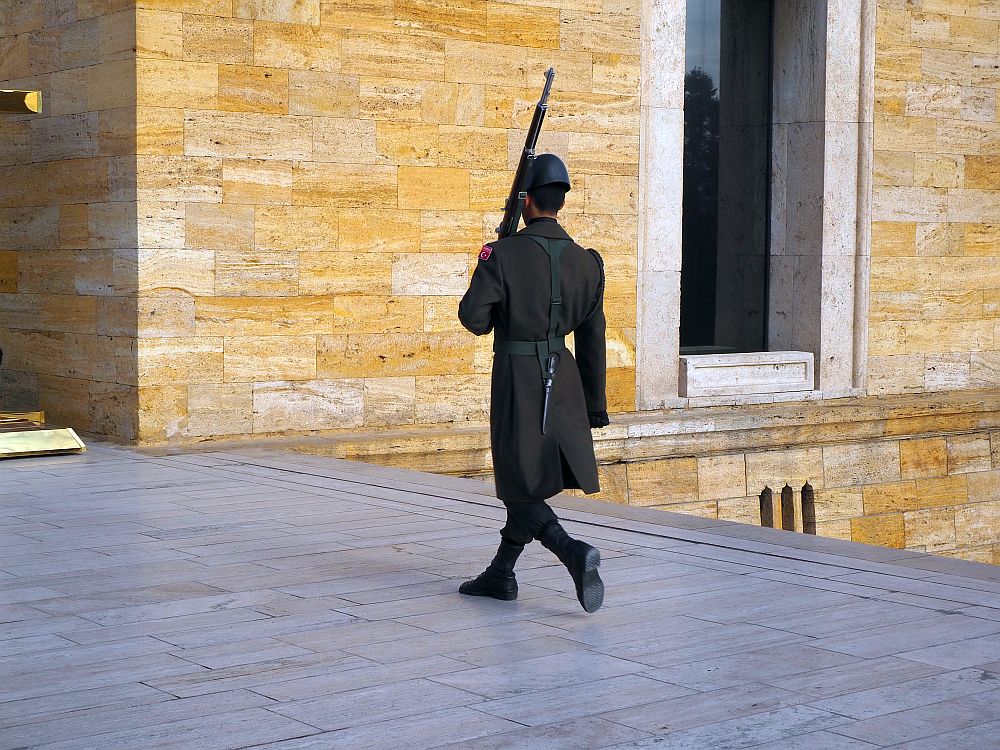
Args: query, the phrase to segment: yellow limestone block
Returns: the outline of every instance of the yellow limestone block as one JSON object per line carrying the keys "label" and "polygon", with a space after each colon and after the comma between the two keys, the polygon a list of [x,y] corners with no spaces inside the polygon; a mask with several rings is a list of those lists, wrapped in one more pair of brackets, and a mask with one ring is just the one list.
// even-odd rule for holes
{"label": "yellow limestone block", "polygon": [[341,70],[341,50],[344,34],[341,30],[324,26],[256,21],[254,25],[253,60],[254,65],[289,69],[314,70],[336,72]]}
{"label": "yellow limestone block", "polygon": [[91,296],[69,295],[45,295],[41,301],[39,323],[40,327],[45,330],[70,333],[89,334],[96,334],[96,304],[97,298]]}
{"label": "yellow limestone block", "polygon": [[[135,36],[135,52],[137,57],[150,57],[183,60],[183,14],[178,13],[137,9],[133,20]],[[117,14],[127,17],[129,14]]]}
{"label": "yellow limestone block", "polygon": [[137,269],[116,268],[116,274],[128,271],[127,278],[115,279],[116,292],[128,293],[138,280],[138,292],[152,294],[167,290],[173,292],[179,290],[195,295],[211,295],[214,291],[215,271],[214,252],[210,251],[174,248],[175,249],[139,249],[137,256]]}
{"label": "yellow limestone block", "polygon": [[488,420],[490,384],[489,376],[460,374],[456,375],[445,374],[432,377],[416,377],[416,423],[421,424],[438,424],[450,422],[467,422],[482,423]]}
{"label": "yellow limestone block", "polygon": [[397,33],[389,34],[366,32],[348,32],[343,44],[344,70],[361,76],[392,77],[419,80],[445,80],[445,41],[440,38],[412,33]]}
{"label": "yellow limestone block", "polygon": [[449,168],[414,167],[403,166],[399,168],[398,178],[399,208],[427,209],[466,210],[470,209],[470,176],[467,169]]}
{"label": "yellow limestone block", "polygon": [[361,208],[367,210],[395,206],[397,197],[396,167],[376,165],[360,165],[299,162],[293,172],[293,200],[295,205],[324,206],[342,208]]}
{"label": "yellow limestone block", "polygon": [[558,90],[589,91],[593,84],[593,61],[590,53],[573,51],[544,49],[454,40],[448,40],[445,52],[445,80],[461,83],[482,84],[494,86],[541,89],[546,69],[552,65],[557,71]]}
{"label": "yellow limestone block", "polygon": [[11,251],[0,250],[0,292],[5,293],[16,293],[18,290],[17,270],[18,266],[18,256],[17,252]]}
{"label": "yellow limestone block", "polygon": [[256,19],[293,24],[303,24],[320,25],[320,0],[234,0],[234,9],[236,17]]}
{"label": "yellow limestone block", "polygon": [[397,27],[409,30],[424,32],[428,35],[459,39],[485,41],[487,33],[487,3],[483,0],[395,0],[393,11]]}
{"label": "yellow limestone block", "polygon": [[1000,501],[991,501],[957,508],[955,513],[956,537],[959,544],[978,544],[995,543],[1000,536]]}
{"label": "yellow limestone block", "polygon": [[139,440],[153,442],[163,441],[182,434],[187,424],[187,412],[188,390],[187,385],[166,385],[162,386],[145,386],[137,389],[137,416],[138,424],[137,435]]}
{"label": "yellow limestone block", "polygon": [[699,500],[718,500],[746,496],[746,467],[745,458],[743,454],[728,456],[716,456],[697,458]]}
{"label": "yellow limestone block", "polygon": [[254,228],[254,210],[252,206],[246,206],[229,204],[193,203],[186,206],[185,232],[186,246],[191,249],[218,249],[249,250],[253,248]]}
{"label": "yellow limestone block", "polygon": [[596,54],[592,57],[594,61],[593,74],[593,90],[597,92],[623,94],[631,96],[638,95],[640,63],[638,55],[606,54]]}
{"label": "yellow limestone block", "polygon": [[681,458],[627,463],[627,471],[629,494],[629,504],[635,506],[651,506],[694,501],[698,500],[698,469],[697,460],[693,458]]}
{"label": "yellow limestone block", "polygon": [[481,213],[469,211],[424,211],[421,215],[419,248],[421,252],[452,252],[467,253],[479,250],[482,243],[483,218]]}
{"label": "yellow limestone block", "polygon": [[319,336],[318,365],[319,376],[324,378],[413,376],[456,374],[469,374],[472,366],[474,343],[472,337],[463,332],[403,333]]}
{"label": "yellow limestone block", "polygon": [[900,441],[900,455],[901,475],[903,479],[910,479],[945,476],[948,472],[947,453],[945,438],[919,438]]}
{"label": "yellow limestone block", "polygon": [[947,437],[948,475],[992,470],[990,437],[986,434],[979,435],[955,435]]}
{"label": "yellow limestone block", "polygon": [[[140,297],[133,302],[128,298],[117,298],[127,302],[126,309],[130,318],[138,317],[138,337],[159,337],[166,338],[180,336],[191,336],[195,335],[194,310],[194,299],[191,295],[181,292],[164,292],[154,297]],[[124,329],[119,336],[128,330]],[[134,319],[132,325],[134,330]]]}
{"label": "yellow limestone block", "polygon": [[758,495],[767,485],[777,494],[786,483],[799,490],[807,481],[815,489],[823,489],[823,451],[818,448],[780,450],[746,454],[747,472],[747,495]]}
{"label": "yellow limestone block", "polygon": [[253,53],[254,24],[249,20],[217,17],[212,15],[197,15],[189,14],[183,16],[183,54],[184,60],[223,64],[253,64]]}
{"label": "yellow limestone block", "polygon": [[368,378],[364,380],[363,390],[364,406],[364,425],[369,426],[384,426],[413,424],[415,420],[416,392],[416,377],[390,377],[388,378]]}
{"label": "yellow limestone block", "polygon": [[361,164],[373,164],[387,161],[380,158],[376,146],[376,122],[351,118],[333,118],[315,117],[314,122],[313,149],[315,161]]}
{"label": "yellow limestone block", "polygon": [[888,151],[876,151],[874,155],[874,164],[873,179],[875,185],[902,186],[913,186],[915,177],[915,154],[910,152]]}
{"label": "yellow limestone block", "polygon": [[906,546],[904,521],[902,513],[890,514],[851,519],[851,541],[901,549]]}
{"label": "yellow limestone block", "polygon": [[185,435],[193,437],[204,437],[222,435],[248,434],[252,432],[253,420],[252,384],[236,383],[225,384],[193,384],[188,387],[188,402],[187,406],[188,422]]}
{"label": "yellow limestone block", "polygon": [[360,117],[379,120],[422,122],[422,106],[424,83],[399,79],[386,80],[374,78],[361,79],[359,98]]}
{"label": "yellow limestone block", "polygon": [[422,332],[423,328],[423,299],[414,297],[370,296],[368,295],[347,295],[336,297],[334,301],[335,331],[340,334]]}
{"label": "yellow limestone block", "polygon": [[221,202],[222,188],[222,160],[212,158],[197,158],[178,156],[138,156],[137,161],[137,196],[140,201],[185,202]]}
{"label": "yellow limestone block", "polygon": [[312,119],[307,117],[241,112],[208,112],[188,110],[185,117],[185,153],[192,156],[218,157],[235,159],[244,158],[291,160],[308,159],[312,157]]}
{"label": "yellow limestone block", "polygon": [[640,20],[638,14],[583,13],[568,11],[563,11],[561,17],[560,41],[563,49],[581,50],[597,53],[612,53],[639,55],[639,30]]}
{"label": "yellow limestone block", "polygon": [[560,47],[560,15],[557,7],[533,7],[502,2],[491,2],[487,4],[486,41],[497,44],[556,49]]}
{"label": "yellow limestone block", "polygon": [[347,211],[341,216],[340,229],[340,250],[358,253],[412,253],[419,249],[421,238],[421,214],[417,211],[379,210]]}
{"label": "yellow limestone block", "polygon": [[237,65],[222,65],[219,69],[219,88],[218,109],[225,111],[288,114],[289,78],[288,71],[276,68],[268,68]]}
{"label": "yellow limestone block", "polygon": [[138,106],[147,106],[204,109],[215,109],[218,90],[218,68],[217,64],[167,60],[137,59],[136,64],[137,87],[136,92]]}
{"label": "yellow limestone block", "polygon": [[457,316],[458,305],[461,297],[457,296],[440,296],[423,298],[424,308],[424,332],[459,331],[464,330]]}
{"label": "yellow limestone block", "polygon": [[199,335],[234,336],[274,336],[280,334],[292,336],[303,336],[332,333],[334,326],[333,300],[327,296],[316,297],[301,296],[297,297],[200,297],[196,299],[195,314],[196,331]]}
{"label": "yellow limestone block", "polygon": [[463,126],[441,125],[440,130],[440,165],[447,166],[493,169],[503,169],[507,164],[507,131],[500,129],[493,129]]}
{"label": "yellow limestone block", "polygon": [[303,206],[256,206],[255,211],[255,245],[257,250],[314,252],[320,254],[338,250],[339,217],[336,211],[326,208]]}
{"label": "yellow limestone block", "polygon": [[965,160],[965,188],[996,190],[1000,187],[1000,156],[968,156]]}
{"label": "yellow limestone block", "polygon": [[299,253],[261,251],[219,250],[216,254],[216,279],[215,294],[222,296],[290,296],[299,294]]}
{"label": "yellow limestone block", "polygon": [[323,71],[301,70],[288,71],[289,101],[289,114],[310,115],[329,117],[355,118],[359,116],[360,98],[360,85],[358,76]]}
{"label": "yellow limestone block", "polygon": [[292,205],[292,162],[276,160],[250,160],[224,159],[223,164],[223,201],[227,204],[240,204],[261,206],[268,205]]}
{"label": "yellow limestone block", "polygon": [[915,511],[904,513],[904,521],[906,544],[910,546],[921,546],[942,548],[956,544],[955,508],[941,508]]}
{"label": "yellow limestone block", "polygon": [[394,14],[395,0],[324,0],[321,4],[321,25],[353,30],[383,31],[390,32],[396,30]]}
{"label": "yellow limestone block", "polygon": [[184,123],[184,110],[155,107],[136,107],[136,154],[161,155],[183,155],[184,149],[183,133]]}
{"label": "yellow limestone block", "polygon": [[375,142],[379,161],[402,165],[421,166],[419,165],[433,166],[437,164],[439,155],[439,130],[437,125],[420,124],[401,122],[380,121],[375,124]]}
{"label": "yellow limestone block", "polygon": [[316,378],[316,336],[301,336],[282,335],[263,337],[225,337],[225,382],[254,382],[311,380]]}
{"label": "yellow limestone block", "polygon": [[631,412],[636,410],[636,372],[634,367],[620,367],[618,368],[610,368],[607,373],[608,406],[609,412]]}
{"label": "yellow limestone block", "polygon": [[175,337],[162,339],[150,338],[141,339],[138,343],[138,374],[140,385],[166,385],[195,382],[202,383],[222,381],[223,371],[223,342],[221,337]]}
{"label": "yellow limestone block", "polygon": [[[392,256],[379,253],[321,252],[301,252],[299,256],[299,283],[301,293],[324,295],[388,295],[391,291],[391,276]],[[343,299],[338,298],[338,302],[343,303]]]}

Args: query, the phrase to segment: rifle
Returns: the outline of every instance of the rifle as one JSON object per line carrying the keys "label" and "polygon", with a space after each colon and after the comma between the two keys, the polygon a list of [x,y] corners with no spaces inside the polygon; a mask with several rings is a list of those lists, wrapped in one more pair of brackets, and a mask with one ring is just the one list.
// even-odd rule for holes
{"label": "rifle", "polygon": [[526,187],[531,165],[535,158],[535,149],[548,106],[548,100],[555,72],[551,66],[545,74],[546,80],[541,97],[536,106],[520,159],[506,203],[503,217],[496,231],[500,240],[518,231],[523,205],[527,194]]}

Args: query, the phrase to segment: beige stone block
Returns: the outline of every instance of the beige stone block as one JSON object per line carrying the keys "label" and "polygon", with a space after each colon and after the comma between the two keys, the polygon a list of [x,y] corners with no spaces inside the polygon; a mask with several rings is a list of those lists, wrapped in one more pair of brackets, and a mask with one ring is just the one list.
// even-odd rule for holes
{"label": "beige stone block", "polygon": [[225,382],[293,381],[310,380],[317,378],[316,336],[303,336],[281,335],[264,337],[227,336],[225,340]]}
{"label": "beige stone block", "polygon": [[223,202],[227,204],[264,205],[292,205],[292,161],[237,159],[224,159],[223,164]]}
{"label": "beige stone block", "polygon": [[962,244],[964,255],[994,257],[1000,255],[1000,223],[995,224],[964,224],[964,234]]}
{"label": "beige stone block", "polygon": [[926,257],[938,257],[961,254],[963,242],[963,225],[955,223],[928,223],[917,225],[916,244],[916,255]]}
{"label": "beige stone block", "polygon": [[298,253],[257,251],[219,250],[216,254],[216,280],[215,293],[220,296],[292,296],[299,293],[299,257]]}
{"label": "beige stone block", "polygon": [[875,111],[880,114],[901,116],[905,114],[906,104],[906,81],[877,79],[875,82],[874,99]]}
{"label": "beige stone block", "polygon": [[307,383],[284,382],[258,383],[253,386],[253,432],[258,433],[334,429],[342,429],[362,426],[364,422],[364,402],[363,381],[359,379],[328,381],[315,380]]}
{"label": "beige stone block", "polygon": [[901,479],[911,479],[943,476],[947,474],[947,450],[945,438],[919,438],[899,441]]}
{"label": "beige stone block", "polygon": [[401,166],[398,171],[398,193],[399,207],[405,209],[470,210],[470,175],[467,169],[435,167],[419,167]]}
{"label": "beige stone block", "polygon": [[947,456],[948,474],[961,474],[973,472],[989,471],[992,467],[990,438],[986,433],[977,435],[953,435],[947,437]]}
{"label": "beige stone block", "polygon": [[740,454],[729,456],[710,456],[697,459],[697,481],[700,500],[720,500],[737,497],[745,497],[747,493],[746,472],[746,464],[744,455]]}
{"label": "beige stone block", "polygon": [[[478,90],[480,98],[478,112],[472,114],[473,119],[477,117],[481,120],[482,114],[482,98],[484,91],[484,87],[462,86],[458,84],[440,81],[428,81],[421,84],[421,120],[426,124],[455,124],[459,117],[459,99],[465,89],[465,94],[463,105],[467,108],[475,106],[468,99],[469,90],[474,89]],[[481,122],[470,123],[465,122],[461,124],[481,124]],[[463,116],[468,117],[470,112],[463,112]]]}
{"label": "beige stone block", "polygon": [[489,376],[477,375],[440,375],[433,377],[417,377],[416,382],[416,423],[421,424],[440,424],[456,422],[482,423],[488,420],[490,387]]}
{"label": "beige stone block", "polygon": [[318,118],[314,119],[314,133],[313,140],[314,160],[340,163],[371,164],[381,161],[376,145],[376,123],[366,120],[339,118]]}
{"label": "beige stone block", "polygon": [[443,125],[440,129],[439,162],[444,166],[495,169],[503,169],[507,163],[507,132],[501,129]]}
{"label": "beige stone block", "polygon": [[418,80],[445,80],[445,41],[440,38],[413,33],[348,32],[343,43],[343,53],[344,69],[360,76],[391,77]]}
{"label": "beige stone block", "polygon": [[219,70],[219,84],[218,109],[223,111],[268,113],[273,114],[287,114],[289,93],[288,72],[280,69],[237,65],[220,65]]}
{"label": "beige stone block", "polygon": [[324,0],[321,4],[321,21],[323,25],[352,30],[387,31],[395,31],[394,6],[395,0]]}
{"label": "beige stone block", "polygon": [[137,154],[144,155],[178,156],[183,154],[184,143],[183,136],[183,110],[155,107],[137,107],[136,112],[136,123],[135,144]]}
{"label": "beige stone block", "polygon": [[136,159],[137,169],[137,196],[140,201],[179,202],[221,202],[222,192],[222,161],[218,159],[171,156],[140,156]]}
{"label": "beige stone block", "polygon": [[335,323],[335,332],[342,334],[421,332],[423,328],[423,299],[412,297],[373,296],[347,296],[337,296],[334,301]]}
{"label": "beige stone block", "polygon": [[968,82],[975,86],[998,87],[1000,84],[1000,56],[996,55],[990,55],[976,54],[970,56],[971,60],[970,66],[971,70],[970,77]]}
{"label": "beige stone block", "polygon": [[571,169],[583,174],[616,175],[636,177],[638,173],[639,154],[638,149],[639,144],[637,136],[593,133],[570,133],[568,160]]}
{"label": "beige stone block", "polygon": [[904,513],[904,526],[906,543],[907,547],[919,546],[954,545],[956,541],[955,510],[950,508],[917,511]]}
{"label": "beige stone block", "polygon": [[1000,501],[1000,471],[994,471],[980,472],[948,478],[952,480],[965,480],[968,490],[968,501],[973,503],[990,502]]}
{"label": "beige stone block", "polygon": [[341,217],[340,230],[340,249],[344,251],[363,253],[414,253],[420,249],[421,237],[421,213],[416,211],[389,211],[368,210],[361,212],[347,212]]}
{"label": "beige stone block", "polygon": [[256,21],[254,25],[253,61],[255,65],[287,69],[315,70],[339,73],[341,69],[341,48],[345,35],[341,30],[332,27],[303,24],[293,24]]}
{"label": "beige stone block", "polygon": [[186,206],[185,217],[185,237],[187,247],[191,249],[203,249],[241,251],[253,250],[254,242],[254,207],[219,203],[191,203]]}
{"label": "beige stone block", "polygon": [[241,18],[255,19],[292,24],[310,24],[316,26],[320,25],[320,0],[234,0],[234,15]]}
{"label": "beige stone block", "polygon": [[906,46],[886,45],[881,47],[875,59],[875,71],[876,79],[903,80],[903,81],[920,79],[922,59],[921,50]]}
{"label": "beige stone block", "polygon": [[393,11],[397,28],[421,32],[429,36],[485,41],[487,34],[487,3],[483,0],[395,0]]}
{"label": "beige stone block", "polygon": [[899,223],[893,222],[875,222],[872,226],[872,256],[896,256],[911,257],[916,255],[916,224],[912,222]]}
{"label": "beige stone block", "polygon": [[513,172],[494,170],[487,171],[481,170],[471,170],[470,175],[470,202],[469,206],[472,210],[497,212],[497,220],[491,223],[493,229],[498,225],[513,178]]}
{"label": "beige stone block", "polygon": [[364,426],[389,426],[414,424],[416,409],[416,377],[391,377],[389,378],[370,378],[364,380]]}
{"label": "beige stone block", "polygon": [[416,166],[433,166],[437,164],[439,153],[439,138],[438,127],[434,125],[382,121],[374,124],[374,132],[377,155],[380,161],[396,164]]}
{"label": "beige stone block", "polygon": [[640,66],[639,56],[633,55],[611,54],[594,54],[593,59],[593,92],[622,94],[634,97],[639,92]]}
{"label": "beige stone block", "polygon": [[319,336],[318,375],[323,378],[362,377],[386,377],[467,374],[471,372],[473,360],[473,339],[465,333],[444,332],[440,333],[418,333],[361,334],[348,336]]}
{"label": "beige stone block", "polygon": [[255,246],[257,250],[266,251],[311,252],[322,254],[337,250],[340,218],[336,211],[325,208],[302,206],[257,206],[254,211],[255,217]]}
{"label": "beige stone block", "polygon": [[254,298],[232,297],[200,297],[196,299],[195,314],[196,329],[199,335],[208,336],[278,337],[282,335],[303,337],[311,335],[332,333],[334,326],[333,300],[329,297],[300,297],[264,297]]}
{"label": "beige stone block", "polygon": [[962,185],[964,178],[964,157],[960,155],[941,155],[919,154],[915,156],[913,173],[915,185],[927,187],[958,187]]}
{"label": "beige stone block", "polygon": [[777,493],[786,483],[798,489],[808,482],[816,489],[822,489],[824,485],[823,468],[823,454],[820,448],[771,451],[746,454],[747,480],[747,495],[757,495],[767,486]]}
{"label": "beige stone block", "polygon": [[551,66],[558,71],[558,86],[560,90],[581,91],[591,91],[593,84],[593,61],[590,53],[577,51],[543,49],[467,41],[449,40],[445,52],[445,80],[453,82],[536,89],[543,85],[545,71]]}
{"label": "beige stone block", "polygon": [[698,461],[693,458],[682,458],[628,463],[627,469],[629,492],[629,504],[635,506],[649,506],[698,501]]}
{"label": "beige stone block", "polygon": [[[169,10],[185,13],[204,14],[221,17],[232,17],[232,0],[133,0],[137,7],[153,10]],[[78,0],[78,14],[83,15],[99,15],[107,11],[108,4],[125,4],[120,0]],[[89,6],[90,11],[84,14],[80,6]]]}
{"label": "beige stone block", "polygon": [[252,433],[253,423],[253,388],[251,384],[233,383],[231,384],[215,384],[189,385],[188,390],[187,415],[188,419],[184,434],[189,437],[208,437],[226,435],[243,435]]}
{"label": "beige stone block", "polygon": [[68,333],[89,334],[96,334],[96,298],[89,296],[65,295],[46,295],[40,300],[39,325],[43,330]]}
{"label": "beige stone block", "polygon": [[210,63],[240,65],[253,63],[253,45],[254,29],[252,21],[240,19],[218,17],[211,15],[194,15],[188,14],[183,17],[183,55],[185,60]]}
{"label": "beige stone block", "polygon": [[421,122],[423,114],[423,90],[426,83],[396,79],[369,79],[361,79],[359,87],[359,111],[361,117],[378,120]]}
{"label": "beige stone block", "polygon": [[898,441],[828,446],[823,448],[824,479],[826,486],[833,487],[894,482],[900,480],[900,462]]}
{"label": "beige stone block", "polygon": [[561,15],[560,40],[562,49],[582,50],[595,53],[639,55],[639,32],[640,20],[637,14],[581,13],[565,10]]}
{"label": "beige stone block", "polygon": [[366,211],[395,206],[397,201],[396,167],[376,165],[347,165],[328,163],[315,163],[299,162],[293,170],[293,201],[295,205],[324,206],[343,208],[362,208]]}
{"label": "beige stone block", "polygon": [[146,249],[169,248],[183,248],[185,244],[185,204],[173,202],[157,202],[141,201],[136,204],[137,237],[139,246]]}
{"label": "beige stone block", "polygon": [[168,385],[184,383],[207,383],[221,381],[223,374],[223,340],[218,337],[172,337],[168,338],[145,338],[138,341],[138,376],[140,385]]}
{"label": "beige stone block", "polygon": [[377,253],[309,252],[302,252],[299,256],[299,290],[304,294],[365,295],[388,295],[391,291],[391,256]]}
{"label": "beige stone block", "polygon": [[536,7],[500,2],[488,2],[486,6],[486,41],[494,44],[557,49],[560,45],[560,13],[557,7]]}
{"label": "beige stone block", "polygon": [[148,59],[139,59],[135,62],[136,68],[136,99],[138,106],[185,108],[215,108],[217,100],[219,79],[217,65],[209,63]]}
{"label": "beige stone block", "polygon": [[194,299],[191,295],[181,292],[164,293],[151,297],[140,297],[136,299],[124,298],[129,316],[136,318],[131,323],[133,331],[137,331],[139,337],[148,338],[190,337],[195,335],[194,307]]}
{"label": "beige stone block", "polygon": [[165,386],[146,386],[137,389],[137,437],[140,442],[151,443],[162,442],[181,435],[187,424],[188,387],[184,385],[167,385]]}
{"label": "beige stone block", "polygon": [[916,292],[872,292],[869,310],[869,320],[873,323],[882,323],[919,318],[921,314],[921,307],[924,296]]}
{"label": "beige stone block", "polygon": [[602,214],[606,213],[633,215],[637,213],[637,204],[639,188],[637,179],[630,177],[606,177],[597,179],[588,180],[586,186],[585,210],[589,213]]}
{"label": "beige stone block", "polygon": [[817,536],[829,538],[841,539],[847,541],[851,540],[851,519],[839,519],[828,521],[817,521],[816,532]]}
{"label": "beige stone block", "polygon": [[307,117],[273,115],[254,113],[233,113],[211,112],[188,110],[185,116],[185,153],[189,156],[216,157],[235,159],[274,159],[285,160],[308,159],[312,157],[312,119]]}
{"label": "beige stone block", "polygon": [[180,291],[195,295],[210,295],[214,292],[215,272],[214,251],[179,249],[169,249],[140,249],[137,254],[131,253],[116,256],[116,291],[123,293],[134,291],[135,285],[141,294],[157,294],[163,291],[175,292]]}
{"label": "beige stone block", "polygon": [[851,519],[851,539],[856,542],[900,549],[905,548],[905,525],[902,513],[896,513]]}
{"label": "beige stone block", "polygon": [[444,211],[426,211],[421,214],[419,247],[421,252],[438,252],[468,253],[478,251],[482,243],[482,214],[478,212]]}
{"label": "beige stone block", "polygon": [[[600,491],[589,496],[589,497],[605,502],[623,505],[627,504],[628,498],[627,475],[625,464],[598,465],[598,476]],[[576,494],[583,496],[582,492],[576,490]]]}
{"label": "beige stone block", "polygon": [[815,509],[817,522],[826,522],[838,519],[848,519],[864,515],[864,502],[862,490],[859,486],[858,488],[828,488],[817,492],[815,496]]}
{"label": "beige stone block", "polygon": [[464,330],[457,316],[458,307],[461,297],[457,296],[440,296],[438,297],[427,297],[423,298],[424,308],[424,324],[423,331],[428,332],[457,331]]}
{"label": "beige stone block", "polygon": [[955,509],[955,518],[956,540],[959,544],[983,544],[990,543],[995,544],[1000,535],[1000,502],[993,501],[960,507]]}
{"label": "beige stone block", "polygon": [[416,253],[396,256],[393,261],[392,270],[392,285],[393,295],[426,295],[435,296],[460,295],[464,293],[468,285],[469,261],[467,256],[454,253]]}
{"label": "beige stone block", "polygon": [[907,321],[903,323],[905,328],[906,353],[938,353],[943,351],[966,350],[984,350],[992,347],[993,337],[993,326],[991,321],[935,320],[928,321]]}
{"label": "beige stone block", "polygon": [[[183,14],[163,11],[151,11],[139,9],[135,11],[134,21],[135,51],[137,57],[172,59],[177,60],[183,59]],[[129,18],[129,13],[118,14]]]}
{"label": "beige stone block", "polygon": [[717,517],[722,520],[758,526],[760,525],[760,511],[758,497],[745,497],[743,498],[721,499],[717,502]]}
{"label": "beige stone block", "polygon": [[288,74],[288,110],[290,114],[343,118],[358,118],[360,109],[360,85],[358,76],[321,71],[303,70],[290,70]]}
{"label": "beige stone block", "polygon": [[997,190],[1000,185],[1000,156],[968,156],[966,159],[965,188],[976,189]]}
{"label": "beige stone block", "polygon": [[654,509],[687,514],[697,516],[704,518],[718,518],[718,513],[717,502],[713,501],[699,501],[652,506]]}

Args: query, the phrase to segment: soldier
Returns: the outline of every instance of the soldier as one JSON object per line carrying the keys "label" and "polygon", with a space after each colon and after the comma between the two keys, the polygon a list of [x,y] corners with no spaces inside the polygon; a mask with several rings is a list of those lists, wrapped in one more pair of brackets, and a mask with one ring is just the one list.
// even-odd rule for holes
{"label": "soldier", "polygon": [[[491,443],[497,494],[508,510],[497,554],[484,572],[458,589],[464,594],[514,600],[518,590],[513,568],[525,545],[536,538],[559,558],[572,575],[579,601],[587,612],[595,612],[603,603],[604,587],[599,575],[600,555],[596,548],[568,536],[546,500],[566,488],[579,488],[589,494],[600,490],[590,429],[608,426],[605,386],[606,370],[603,261],[597,252],[577,246],[556,220],[571,184],[565,164],[554,154],[541,154],[534,160],[523,210],[526,227],[512,236],[484,245],[468,290],[458,307],[461,323],[476,336],[495,331],[491,397]],[[564,337],[574,331],[576,358],[565,348]]]}

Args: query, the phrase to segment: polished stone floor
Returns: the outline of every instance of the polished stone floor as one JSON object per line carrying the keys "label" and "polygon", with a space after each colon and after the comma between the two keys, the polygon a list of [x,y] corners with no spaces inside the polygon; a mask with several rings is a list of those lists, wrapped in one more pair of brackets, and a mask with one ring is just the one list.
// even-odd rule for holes
{"label": "polished stone floor", "polygon": [[0,462],[0,748],[131,750],[153,748],[311,750],[330,748],[619,748],[837,750],[889,747],[913,750],[987,750],[1000,747],[1000,568],[671,514],[561,498],[566,528],[602,548],[608,593],[604,609],[588,617],[577,605],[568,576],[547,551],[532,544],[518,566],[522,598],[510,603],[460,597],[456,585],[491,557],[501,513],[488,485],[260,448],[155,456],[95,444],[86,455]]}

